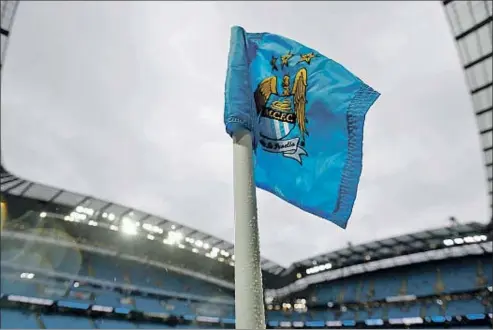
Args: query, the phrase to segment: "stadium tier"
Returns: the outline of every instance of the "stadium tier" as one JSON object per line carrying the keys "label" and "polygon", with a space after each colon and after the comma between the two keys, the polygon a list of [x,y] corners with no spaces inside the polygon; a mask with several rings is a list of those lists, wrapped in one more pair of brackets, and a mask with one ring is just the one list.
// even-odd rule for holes
{"label": "stadium tier", "polygon": [[[2,199],[9,217],[2,230],[1,255],[2,328],[165,328],[233,328],[235,323],[234,296],[234,269],[226,259],[219,260],[220,252],[209,246],[201,252],[176,227],[151,239],[147,237],[153,229],[140,224],[129,234],[123,221],[106,220],[108,209],[95,211],[79,204],[69,207],[61,203],[48,202],[4,189]],[[266,295],[266,317],[270,328],[309,328],[421,326],[434,327],[467,325],[489,326],[491,322],[492,251],[490,230],[484,225],[472,223],[415,233],[350,247],[301,261],[275,275],[264,271]]]}

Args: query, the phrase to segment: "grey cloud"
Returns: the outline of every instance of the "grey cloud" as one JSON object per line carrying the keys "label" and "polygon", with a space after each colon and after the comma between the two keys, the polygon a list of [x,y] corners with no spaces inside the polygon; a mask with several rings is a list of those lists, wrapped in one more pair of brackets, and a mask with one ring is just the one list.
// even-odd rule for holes
{"label": "grey cloud", "polygon": [[231,25],[242,25],[249,31],[269,31],[299,40],[343,64],[383,94],[369,113],[365,130],[364,169],[357,200],[349,227],[346,231],[297,209],[263,191],[258,191],[262,254],[284,265],[306,257],[342,247],[349,241],[357,243],[447,224],[447,216],[454,215],[463,220],[486,221],[488,214],[480,147],[471,107],[457,53],[440,4],[436,2],[221,2],[214,3],[183,2],[21,2],[2,78],[2,146],[7,166],[16,173],[35,180],[142,209],[233,241],[232,174],[232,148],[222,123],[224,77]]}

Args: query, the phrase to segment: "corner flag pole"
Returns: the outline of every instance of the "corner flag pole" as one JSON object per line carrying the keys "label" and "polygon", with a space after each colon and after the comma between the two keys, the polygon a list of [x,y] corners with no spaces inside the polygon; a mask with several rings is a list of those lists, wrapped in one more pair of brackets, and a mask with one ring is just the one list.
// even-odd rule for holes
{"label": "corner flag pole", "polygon": [[259,234],[257,215],[256,188],[253,176],[252,145],[252,138],[248,130],[242,130],[233,134],[233,151],[234,193],[235,233],[235,295],[236,317],[236,329],[265,329],[265,311],[264,306],[262,278],[260,263]]}

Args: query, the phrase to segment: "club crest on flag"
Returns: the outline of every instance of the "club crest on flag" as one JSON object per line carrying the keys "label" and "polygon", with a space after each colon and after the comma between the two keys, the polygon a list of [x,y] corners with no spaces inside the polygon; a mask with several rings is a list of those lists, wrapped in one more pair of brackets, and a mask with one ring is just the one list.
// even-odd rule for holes
{"label": "club crest on flag", "polygon": [[[256,187],[264,190],[305,211],[334,223],[346,229],[355,201],[362,170],[363,150],[363,130],[367,113],[380,94],[338,62],[297,41],[270,32],[250,33],[235,25],[231,30],[230,47],[225,87],[224,121],[226,132],[240,148],[235,154],[235,184],[251,183],[254,179]],[[253,157],[251,169],[247,155]],[[245,151],[245,160],[239,150]],[[238,200],[245,200],[243,194]]]}
{"label": "club crest on flag", "polygon": [[[306,114],[308,79],[308,66],[317,55],[313,53],[297,55],[290,53],[280,56],[280,63],[278,62],[279,57],[273,56],[270,62],[272,75],[262,80],[258,85],[254,94],[258,117],[258,124],[260,136],[259,141],[262,148],[267,152],[276,153],[288,158],[294,159],[302,166],[302,156],[309,156],[304,148],[308,134]],[[289,61],[299,59],[293,67]]]}

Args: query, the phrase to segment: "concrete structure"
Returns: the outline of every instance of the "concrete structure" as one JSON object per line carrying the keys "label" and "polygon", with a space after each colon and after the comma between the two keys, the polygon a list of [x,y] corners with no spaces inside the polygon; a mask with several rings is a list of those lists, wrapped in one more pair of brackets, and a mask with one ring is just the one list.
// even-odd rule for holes
{"label": "concrete structure", "polygon": [[474,112],[477,118],[477,123],[482,145],[486,170],[488,192],[491,203],[492,189],[492,167],[493,141],[492,116],[493,112],[492,101],[493,90],[492,79],[492,40],[493,34],[492,11],[492,1],[456,1],[445,0],[443,2],[445,9],[465,72],[467,82],[472,99]]}
{"label": "concrete structure", "polygon": [[0,20],[1,24],[0,35],[1,33],[1,45],[0,49],[1,53],[0,57],[1,59],[1,65],[3,65],[9,38],[11,29],[19,2],[20,1],[1,1],[1,5],[0,9],[1,16]]}

